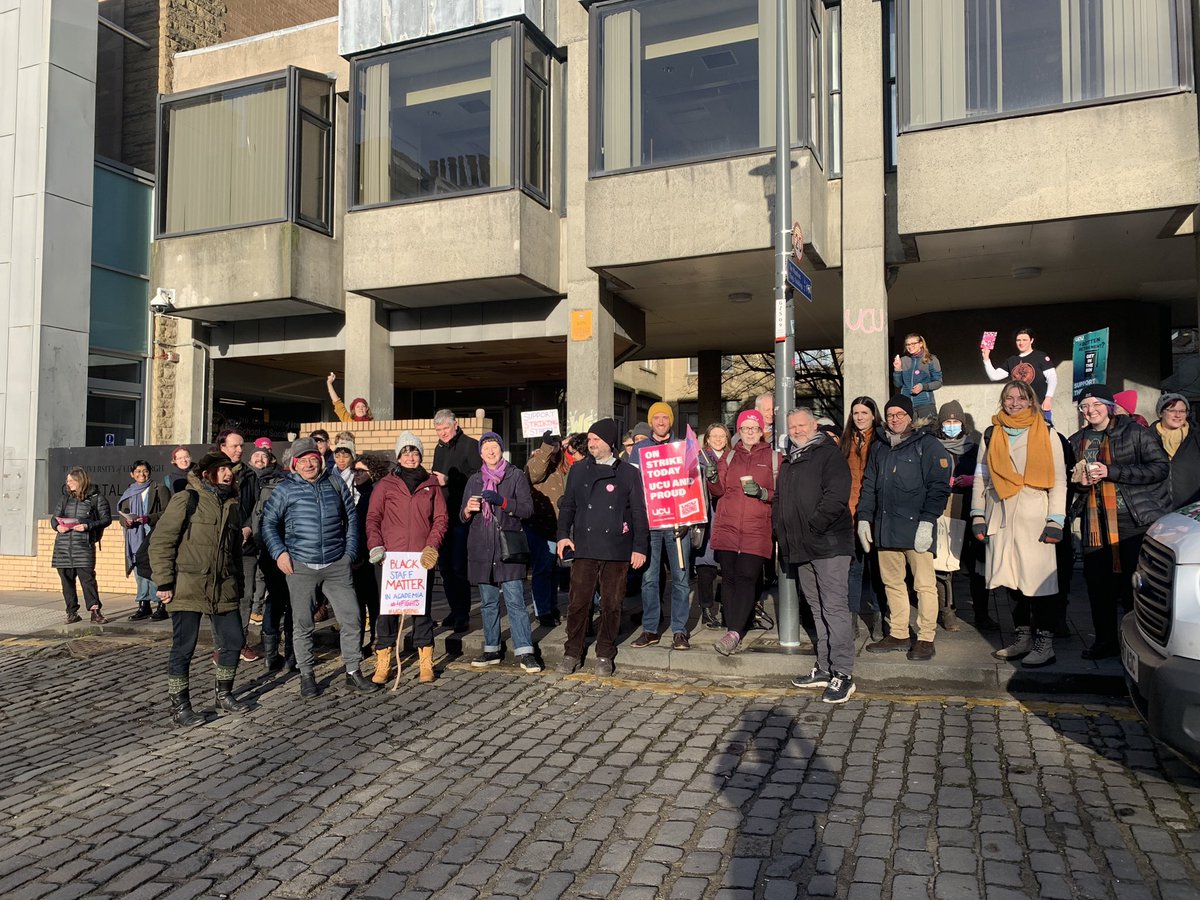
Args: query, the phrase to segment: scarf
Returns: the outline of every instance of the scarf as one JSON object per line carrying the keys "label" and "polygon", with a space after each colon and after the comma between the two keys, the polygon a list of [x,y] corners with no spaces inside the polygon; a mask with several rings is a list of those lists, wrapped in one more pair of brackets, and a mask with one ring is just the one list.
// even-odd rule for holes
{"label": "scarf", "polygon": [[[1040,410],[1031,407],[1016,415],[1010,415],[1002,410],[991,419],[995,427],[987,451],[987,462],[993,487],[1001,501],[1017,495],[1023,486],[1047,491],[1054,487],[1056,474],[1051,449],[1051,435]],[[1028,431],[1024,473],[1018,473],[1012,463],[1008,427]]]}
{"label": "scarf", "polygon": [[799,460],[803,453],[807,448],[816,446],[825,440],[825,436],[818,431],[814,436],[804,443],[799,445],[792,443],[788,456],[789,462],[795,462]]}
{"label": "scarf", "polygon": [[[145,500],[152,485],[150,483],[140,484],[135,482],[127,488],[120,498],[120,502],[129,501],[129,515],[134,516],[144,516],[147,512]],[[142,524],[129,528],[125,531],[127,558],[131,562],[135,559],[140,548],[149,535],[151,529],[148,524]]]}
{"label": "scarf", "polygon": [[[507,461],[502,458],[499,463],[494,469],[484,462],[481,470],[484,491],[498,491],[499,485],[507,470]],[[486,503],[482,505],[485,520],[491,521],[493,517],[491,505]]]}
{"label": "scarf", "polygon": [[893,449],[912,436],[914,430],[910,427],[903,432],[898,434],[890,431],[885,432],[885,436],[890,445]]}
{"label": "scarf", "polygon": [[1189,428],[1186,424],[1177,430],[1165,429],[1160,422],[1155,424],[1155,429],[1160,437],[1163,447],[1169,458],[1173,459],[1178,450],[1187,436]]}
{"label": "scarf", "polygon": [[414,495],[418,489],[429,477],[427,471],[420,465],[411,469],[407,469],[398,465],[395,470],[395,474],[405,485],[408,488],[410,495]]}
{"label": "scarf", "polygon": [[938,438],[943,447],[956,458],[961,457],[968,448],[968,437],[965,432],[953,438],[943,437]]}
{"label": "scarf", "polygon": [[[1099,547],[1103,545],[1103,540],[1101,535],[1099,509],[1103,507],[1108,541],[1113,558],[1113,573],[1121,573],[1116,485],[1106,479],[1097,484],[1089,487],[1087,499],[1088,546]],[[1107,431],[1101,439],[1096,461],[1107,466],[1111,465],[1112,457],[1109,435]],[[1085,439],[1081,448],[1081,458],[1085,458],[1085,454],[1091,444]]]}

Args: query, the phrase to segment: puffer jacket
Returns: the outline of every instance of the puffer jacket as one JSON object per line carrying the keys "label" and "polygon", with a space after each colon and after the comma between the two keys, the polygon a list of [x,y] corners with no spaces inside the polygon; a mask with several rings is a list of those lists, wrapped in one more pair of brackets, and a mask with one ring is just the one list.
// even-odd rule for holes
{"label": "puffer jacket", "polygon": [[524,468],[530,482],[534,512],[528,517],[527,524],[534,533],[548,541],[555,540],[559,505],[565,490],[569,467],[564,460],[565,452],[558,448],[543,443],[531,456]]}
{"label": "puffer jacket", "polygon": [[460,521],[470,521],[467,541],[467,575],[472,584],[497,584],[525,579],[527,565],[502,562],[500,531],[522,531],[522,519],[532,514],[533,506],[528,478],[523,471],[510,463],[496,488],[506,501],[504,509],[493,509],[492,520],[487,520],[481,511],[466,519],[465,506],[470,497],[480,495],[483,489],[483,474],[480,470],[472,474],[467,482],[463,497],[463,505],[459,512]]}
{"label": "puffer jacket", "polygon": [[51,563],[53,568],[59,569],[68,568],[95,569],[96,545],[100,540],[103,531],[112,521],[110,506],[97,487],[93,486],[82,499],[72,496],[64,487],[62,497],[52,513],[51,524],[56,526],[58,517],[77,519],[87,526],[84,532],[69,531],[61,534],[56,531]]}
{"label": "puffer jacket", "polygon": [[926,431],[914,430],[894,448],[883,431],[878,434],[868,460],[857,514],[859,522],[869,522],[872,526],[872,539],[880,549],[913,549],[919,522],[934,524],[934,540],[929,552],[936,556],[936,522],[944,510],[950,491],[950,477],[954,461],[938,439]]}
{"label": "puffer jacket", "polygon": [[436,477],[431,475],[412,493],[398,474],[391,472],[373,486],[366,516],[366,544],[368,548],[382,547],[389,552],[420,552],[426,547],[440,549],[449,521],[443,493]]}
{"label": "puffer jacket", "polygon": [[[187,487],[173,496],[149,539],[149,557],[153,580],[160,590],[174,590],[174,595],[168,607],[170,613],[185,612],[219,614],[237,611],[243,591],[241,523],[237,492],[223,502],[213,489],[194,473],[189,473]],[[189,516],[188,507],[194,502],[194,507]]]}
{"label": "puffer jacket", "polygon": [[[749,448],[741,440],[717,464],[718,480],[709,484],[710,494],[721,499],[716,509],[709,542],[714,550],[747,553],[767,558],[773,555],[772,517],[771,505],[775,492],[775,472],[779,462],[776,452],[769,444],[761,441]],[[748,497],[743,491],[740,478],[749,474],[766,492],[765,500]]]}
{"label": "puffer jacket", "polygon": [[[1136,423],[1129,416],[1114,416],[1107,429],[1113,462],[1108,468],[1108,480],[1114,484],[1124,500],[1135,527],[1147,527],[1159,518],[1172,510],[1171,460],[1167,455],[1156,433]],[[1085,433],[1090,429],[1084,428],[1073,434],[1068,441],[1077,459],[1084,458],[1081,451]],[[1082,516],[1089,490],[1079,490],[1071,502],[1073,515]]]}
{"label": "puffer jacket", "polygon": [[353,501],[341,478],[324,467],[314,482],[309,482],[296,473],[292,473],[278,484],[264,507],[262,521],[262,535],[271,558],[276,561],[285,551],[293,561],[317,565],[333,564],[348,555],[353,559],[359,555],[361,538]]}
{"label": "puffer jacket", "polygon": [[851,477],[849,465],[839,449],[830,439],[819,437],[802,448],[792,451],[787,460],[781,464],[774,507],[774,520],[781,558],[791,563],[803,563],[842,556],[851,557],[854,552],[853,524],[849,508]]}

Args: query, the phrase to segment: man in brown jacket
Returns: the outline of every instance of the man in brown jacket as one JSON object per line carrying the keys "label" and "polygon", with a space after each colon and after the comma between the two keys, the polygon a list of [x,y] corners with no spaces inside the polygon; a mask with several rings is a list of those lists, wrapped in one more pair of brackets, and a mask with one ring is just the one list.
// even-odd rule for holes
{"label": "man in brown jacket", "polygon": [[556,541],[558,508],[565,489],[567,474],[572,465],[582,459],[586,452],[586,435],[573,435],[565,441],[547,431],[542,436],[542,443],[529,459],[525,470],[531,485],[534,513],[523,525],[531,551],[532,595],[539,624],[545,627],[554,627],[562,621],[557,602]]}

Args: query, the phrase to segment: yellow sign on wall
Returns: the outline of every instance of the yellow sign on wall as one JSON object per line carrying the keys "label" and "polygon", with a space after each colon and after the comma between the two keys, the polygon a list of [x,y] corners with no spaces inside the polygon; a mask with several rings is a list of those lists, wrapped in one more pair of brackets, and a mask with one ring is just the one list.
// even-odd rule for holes
{"label": "yellow sign on wall", "polygon": [[576,310],[571,312],[571,321],[570,336],[572,341],[586,341],[592,339],[594,332],[594,315],[592,310]]}

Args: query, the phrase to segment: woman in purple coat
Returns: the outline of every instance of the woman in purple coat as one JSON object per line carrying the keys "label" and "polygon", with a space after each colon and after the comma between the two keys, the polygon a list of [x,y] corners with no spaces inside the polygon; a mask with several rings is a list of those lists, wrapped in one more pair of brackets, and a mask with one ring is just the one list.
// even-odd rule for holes
{"label": "woman in purple coat", "polygon": [[487,432],[480,439],[479,445],[483,468],[471,475],[464,490],[460,519],[470,524],[467,542],[468,579],[478,587],[484,634],[483,653],[471,662],[472,666],[483,667],[498,664],[502,658],[500,638],[500,594],[504,596],[514,654],[526,672],[540,672],[542,667],[533,651],[531,628],[523,590],[528,563],[507,563],[503,561],[501,532],[515,533],[523,538],[522,520],[533,513],[533,505],[529,480],[522,470],[504,460],[502,440],[496,432]]}

